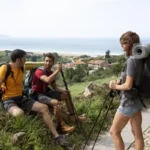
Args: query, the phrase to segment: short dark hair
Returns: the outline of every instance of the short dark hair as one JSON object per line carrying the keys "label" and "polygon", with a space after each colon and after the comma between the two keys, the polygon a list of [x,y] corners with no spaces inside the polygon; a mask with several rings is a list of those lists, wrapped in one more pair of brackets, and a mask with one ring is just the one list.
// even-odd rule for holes
{"label": "short dark hair", "polygon": [[48,57],[52,59],[54,63],[55,59],[55,58],[52,53],[48,53],[44,54],[44,61],[46,57]]}
{"label": "short dark hair", "polygon": [[11,56],[11,60],[12,62],[16,62],[16,59],[19,59],[25,56],[26,54],[27,53],[23,50],[19,49],[16,49],[12,51]]}

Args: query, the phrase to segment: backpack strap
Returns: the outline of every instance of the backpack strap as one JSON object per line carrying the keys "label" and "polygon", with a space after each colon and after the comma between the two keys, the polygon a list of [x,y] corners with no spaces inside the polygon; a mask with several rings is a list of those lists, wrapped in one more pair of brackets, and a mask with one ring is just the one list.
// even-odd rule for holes
{"label": "backpack strap", "polygon": [[46,76],[47,74],[47,73],[46,69],[42,66],[42,67],[37,68],[40,69],[45,73]]}
{"label": "backpack strap", "polygon": [[4,81],[3,81],[5,85],[7,90],[8,90],[7,86],[6,81],[9,75],[11,74],[12,78],[13,76],[13,72],[11,71],[11,67],[9,63],[6,64],[7,68],[7,71],[5,75]]}
{"label": "backpack strap", "polygon": [[[11,69],[11,65],[8,63],[2,65],[6,65],[7,69],[3,82],[4,83],[7,90],[8,90],[7,83],[6,81],[9,75],[11,75],[11,76],[14,80],[16,82],[14,78],[14,75]],[[3,93],[4,93],[3,89],[0,89],[0,96],[1,94],[0,98],[1,99]],[[24,68],[22,67],[21,69],[23,73],[24,69]],[[1,101],[2,100],[0,100],[0,101]]]}
{"label": "backpack strap", "polygon": [[24,67],[21,67],[21,71],[24,72]]}
{"label": "backpack strap", "polygon": [[[30,79],[28,80],[32,82],[33,78],[34,75],[36,70],[39,69],[43,71],[45,76],[46,74],[47,76],[47,72],[45,68],[43,67],[39,67],[35,69],[32,69],[27,78],[28,78]],[[39,82],[43,82],[39,80],[41,79],[38,79],[33,86],[35,85],[35,86],[39,84],[41,83]],[[33,84],[29,82],[29,87],[31,87],[31,84]],[[44,89],[43,91],[45,91],[45,86]]]}
{"label": "backpack strap", "polygon": [[[13,79],[16,84],[16,82],[14,78],[14,74],[12,70],[11,69],[11,65],[8,63],[4,64],[7,66],[7,71],[5,75],[4,81],[3,81],[5,85],[7,90],[8,90],[7,86],[6,81],[9,75],[11,75],[11,76]],[[24,67],[21,67],[21,71],[24,72]]]}
{"label": "backpack strap", "polygon": [[[45,73],[43,74],[47,75],[47,73],[46,69],[42,66],[42,67],[37,68],[40,69]],[[46,88],[45,85],[43,90],[45,93],[46,89]]]}

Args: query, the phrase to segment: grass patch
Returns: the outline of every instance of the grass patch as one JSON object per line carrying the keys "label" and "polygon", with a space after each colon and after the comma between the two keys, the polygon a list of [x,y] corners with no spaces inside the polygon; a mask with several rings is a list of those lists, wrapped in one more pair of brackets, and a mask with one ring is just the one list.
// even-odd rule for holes
{"label": "grass patch", "polygon": [[5,52],[4,51],[0,51],[0,56],[4,56],[5,54]]}
{"label": "grass patch", "polygon": [[[85,87],[88,86],[91,82],[91,81],[87,82],[76,83],[72,85],[68,85],[69,90],[71,91],[71,95],[73,96],[77,96],[79,94],[84,91]],[[111,76],[113,77],[108,77],[103,79],[99,79],[92,82],[94,83],[96,83],[101,85],[105,83],[109,83],[110,80],[115,80],[118,78],[115,76]]]}
{"label": "grass patch", "polygon": [[70,86],[68,85],[69,90],[71,91],[71,95],[76,96],[81,93],[84,89],[90,82],[83,82],[81,83],[76,83]]}

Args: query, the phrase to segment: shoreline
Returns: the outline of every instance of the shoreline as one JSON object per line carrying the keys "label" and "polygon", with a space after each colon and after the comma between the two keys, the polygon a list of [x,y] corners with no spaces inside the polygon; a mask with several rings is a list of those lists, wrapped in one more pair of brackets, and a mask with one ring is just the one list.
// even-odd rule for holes
{"label": "shoreline", "polygon": [[[48,52],[52,53],[56,53],[61,56],[64,57],[71,57],[75,56],[78,57],[82,55],[86,55],[92,57],[106,56],[105,55],[105,53],[92,53],[92,54],[88,52],[83,53],[82,51],[82,53],[76,52],[71,52],[57,51],[58,50],[54,51],[50,50],[49,51],[45,50],[47,51],[41,50],[42,51],[36,50],[32,50],[26,49],[28,50],[24,50],[29,53],[32,52],[30,53],[41,54],[42,55],[44,53],[48,53]],[[110,56],[116,56],[123,55],[123,53],[111,53],[110,51]],[[3,51],[8,50],[12,51],[14,49],[0,49],[0,51]]]}

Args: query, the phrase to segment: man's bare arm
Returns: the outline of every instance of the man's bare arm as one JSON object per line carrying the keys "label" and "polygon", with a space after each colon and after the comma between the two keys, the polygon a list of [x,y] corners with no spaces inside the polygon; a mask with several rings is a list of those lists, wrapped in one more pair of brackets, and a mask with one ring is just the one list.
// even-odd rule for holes
{"label": "man's bare arm", "polygon": [[40,79],[41,80],[44,82],[48,83],[49,84],[54,81],[56,77],[59,73],[59,71],[55,71],[52,75],[48,76],[44,75],[41,76]]}
{"label": "man's bare arm", "polygon": [[54,81],[56,77],[62,69],[62,64],[58,64],[56,71],[51,74],[50,76],[43,75],[40,77],[40,81],[41,80],[49,84],[52,84],[50,83]]}
{"label": "man's bare arm", "polygon": [[66,94],[69,93],[65,90],[58,87],[57,86],[55,82],[52,82],[51,85],[53,89],[62,93]]}

